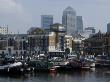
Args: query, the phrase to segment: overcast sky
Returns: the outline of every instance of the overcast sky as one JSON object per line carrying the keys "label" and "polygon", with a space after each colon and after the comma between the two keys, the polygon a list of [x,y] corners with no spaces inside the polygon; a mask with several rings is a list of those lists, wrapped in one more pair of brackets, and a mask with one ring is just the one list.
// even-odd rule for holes
{"label": "overcast sky", "polygon": [[10,32],[13,31],[13,33],[17,33],[19,31],[21,33],[26,33],[26,32],[30,27],[34,27],[35,26],[40,27],[41,17],[42,14],[49,14],[54,15],[54,22],[58,22],[61,23],[62,17],[62,13],[64,9],[68,6],[74,7],[72,8],[75,10],[76,10],[77,15],[83,16],[84,28],[90,26],[96,27],[97,31],[100,29],[102,32],[106,32],[107,23],[109,23],[110,21],[110,0],[0,0],[0,26],[6,26],[8,25]]}

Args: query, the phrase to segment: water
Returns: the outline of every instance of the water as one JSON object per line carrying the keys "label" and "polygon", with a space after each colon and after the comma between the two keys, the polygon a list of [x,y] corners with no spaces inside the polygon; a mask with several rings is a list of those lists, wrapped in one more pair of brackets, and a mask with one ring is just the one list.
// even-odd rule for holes
{"label": "water", "polygon": [[109,70],[102,69],[98,69],[94,71],[79,71],[81,72],[76,71],[72,72],[58,73],[35,73],[20,75],[0,75],[0,82],[110,82],[110,74]]}

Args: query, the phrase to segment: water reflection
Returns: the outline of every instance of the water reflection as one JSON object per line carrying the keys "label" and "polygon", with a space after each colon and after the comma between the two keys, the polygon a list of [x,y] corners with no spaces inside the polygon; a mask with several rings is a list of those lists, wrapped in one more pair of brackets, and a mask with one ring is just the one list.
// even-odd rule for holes
{"label": "water reflection", "polygon": [[94,72],[93,70],[87,71],[74,71],[70,72],[56,73],[33,73],[21,75],[0,75],[0,82],[110,82],[110,73],[109,69],[96,69]]}

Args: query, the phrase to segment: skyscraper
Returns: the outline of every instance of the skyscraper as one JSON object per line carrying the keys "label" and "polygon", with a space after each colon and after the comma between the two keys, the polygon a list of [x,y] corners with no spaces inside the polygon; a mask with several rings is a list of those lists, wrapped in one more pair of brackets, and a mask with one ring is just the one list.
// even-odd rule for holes
{"label": "skyscraper", "polygon": [[76,31],[76,12],[77,11],[73,10],[73,8],[69,6],[70,7],[68,7],[63,11],[62,22],[62,23],[66,29],[66,33],[69,34],[74,34]]}
{"label": "skyscraper", "polygon": [[41,15],[41,27],[45,29],[49,28],[52,23],[53,25],[53,15]]}
{"label": "skyscraper", "polygon": [[83,23],[82,16],[77,16],[77,21],[76,25],[77,27],[77,31],[79,34],[83,32]]}
{"label": "skyscraper", "polygon": [[96,29],[93,27],[89,27],[84,29],[86,30],[84,31],[88,32],[95,33]]}
{"label": "skyscraper", "polygon": [[107,32],[110,33],[110,23],[108,23],[107,26]]}

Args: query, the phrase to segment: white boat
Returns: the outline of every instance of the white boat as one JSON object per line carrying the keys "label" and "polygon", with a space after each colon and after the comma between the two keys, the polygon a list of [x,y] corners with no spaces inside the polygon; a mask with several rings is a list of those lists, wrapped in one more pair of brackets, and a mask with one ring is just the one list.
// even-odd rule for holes
{"label": "white boat", "polygon": [[10,72],[14,73],[15,71],[15,73],[19,72],[22,66],[22,62],[16,62],[14,58],[10,56],[5,56],[4,58],[0,58],[0,73],[8,73],[8,72],[12,73]]}
{"label": "white boat", "polygon": [[15,63],[4,65],[0,65],[0,70],[2,70],[6,68],[11,68],[15,67],[22,66],[22,63],[20,62],[15,62]]}
{"label": "white boat", "polygon": [[10,73],[8,72],[13,73],[19,73],[22,66],[22,63],[20,62],[16,62],[12,63],[4,65],[0,65],[0,73]]}

